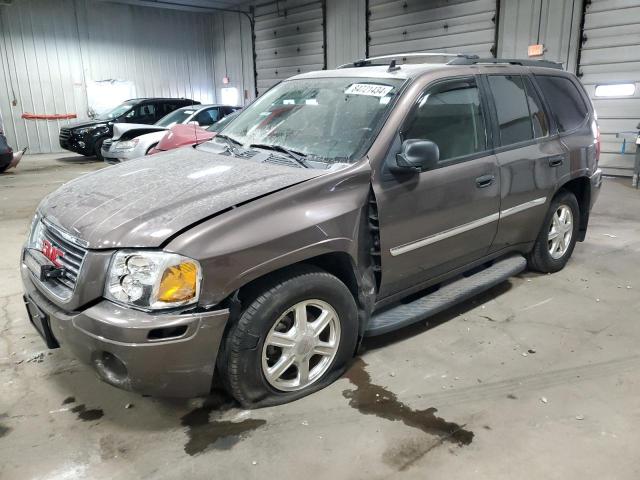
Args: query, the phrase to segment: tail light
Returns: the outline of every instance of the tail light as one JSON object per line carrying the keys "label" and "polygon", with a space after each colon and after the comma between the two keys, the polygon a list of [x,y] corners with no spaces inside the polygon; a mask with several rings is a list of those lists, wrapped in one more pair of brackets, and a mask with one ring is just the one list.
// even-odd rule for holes
{"label": "tail light", "polygon": [[600,157],[601,151],[601,132],[596,119],[594,119],[592,123],[592,130],[594,138],[595,152],[595,156],[596,166],[598,165]]}

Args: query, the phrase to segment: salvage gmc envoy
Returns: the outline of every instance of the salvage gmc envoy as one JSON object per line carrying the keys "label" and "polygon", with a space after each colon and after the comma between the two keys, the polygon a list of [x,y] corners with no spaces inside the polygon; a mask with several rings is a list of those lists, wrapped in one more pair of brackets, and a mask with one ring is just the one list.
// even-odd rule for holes
{"label": "salvage gmc envoy", "polygon": [[337,69],[300,74],[268,90],[230,122],[209,142],[147,157],[94,172],[63,185],[39,204],[20,262],[29,317],[50,348],[62,347],[93,367],[103,381],[149,395],[190,397],[209,394],[215,378],[246,408],[286,403],[324,387],[341,375],[365,336],[381,335],[422,320],[528,269],[552,273],[564,268],[577,242],[585,239],[590,210],[600,190],[599,135],[594,109],[578,79],[547,61],[479,59],[473,56],[409,54],[361,60]]}

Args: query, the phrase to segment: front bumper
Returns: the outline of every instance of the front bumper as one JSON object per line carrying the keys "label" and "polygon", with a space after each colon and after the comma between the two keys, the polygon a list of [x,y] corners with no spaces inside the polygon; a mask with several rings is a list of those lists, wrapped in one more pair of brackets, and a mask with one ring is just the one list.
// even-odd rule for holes
{"label": "front bumper", "polygon": [[60,147],[66,150],[84,155],[88,155],[93,154],[92,147],[89,143],[86,138],[77,136],[75,134],[71,134],[68,138],[59,137],[59,143]]}
{"label": "front bumper", "polygon": [[120,388],[150,395],[166,397],[191,397],[205,395],[210,392],[218,350],[230,312],[223,310],[186,314],[154,314],[126,308],[104,300],[82,311],[66,312],[44,297],[35,286],[30,272],[24,265],[21,269],[26,301],[33,303],[48,316],[52,333],[62,349],[71,353],[96,371],[101,379]]}
{"label": "front bumper", "polygon": [[103,147],[101,151],[102,155],[104,159],[107,163],[118,163],[126,161],[145,156],[146,150],[144,145],[138,145],[132,149],[126,150],[115,150],[116,141],[107,148]]}

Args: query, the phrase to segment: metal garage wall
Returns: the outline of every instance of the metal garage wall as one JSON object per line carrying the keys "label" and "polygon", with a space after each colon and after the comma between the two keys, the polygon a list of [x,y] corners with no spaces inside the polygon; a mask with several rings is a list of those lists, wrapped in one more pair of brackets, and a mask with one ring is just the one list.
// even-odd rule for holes
{"label": "metal garage wall", "polygon": [[325,68],[324,1],[290,0],[286,1],[276,1],[266,4],[258,5],[255,10],[255,39],[257,85],[259,94],[280,81],[296,74]]}
{"label": "metal garage wall", "polygon": [[0,75],[0,111],[3,117],[5,129],[10,145],[21,148],[28,145],[32,153],[58,151],[58,133],[63,121],[26,121],[21,118],[22,113],[78,113],[82,116],[86,110],[86,97],[76,21],[73,0],[23,1],[10,6],[0,7],[0,57],[2,64]]}
{"label": "metal garage wall", "polygon": [[368,21],[369,43],[369,56],[409,52],[432,51],[474,53],[485,57],[493,56],[495,39],[496,13],[496,0],[370,0]]}
{"label": "metal garage wall", "polygon": [[576,72],[579,37],[579,32],[583,0],[512,0],[500,2],[499,38],[498,43],[498,56],[504,58],[528,58],[528,45],[543,44],[545,49],[544,55],[535,58],[545,59],[562,63],[568,71]]}
{"label": "metal garage wall", "polygon": [[[162,96],[189,97],[204,103],[219,101],[221,87],[238,88],[241,104],[246,91],[248,100],[254,97],[250,27],[248,18],[236,13],[212,14],[80,0],[21,0],[9,6],[0,7],[0,56],[3,60],[0,75],[0,108],[11,145],[22,147],[28,145],[32,153],[58,152],[58,130],[66,121],[22,120],[21,113],[76,113],[79,118],[87,118],[86,82],[110,79],[128,80],[134,83],[137,96]],[[230,84],[221,83],[225,75]]]}
{"label": "metal garage wall", "polygon": [[327,68],[335,68],[340,65],[362,58],[366,57],[366,0],[327,0],[326,9],[326,17],[327,21],[326,32],[327,64]]}
{"label": "metal garage wall", "polygon": [[[617,132],[635,130],[640,118],[640,47],[640,3],[636,0],[592,0],[585,10],[583,35],[579,69],[581,80],[587,89],[592,99],[598,115],[602,142],[601,165],[606,174],[631,176],[635,149],[633,142],[628,142],[625,155],[621,153],[622,140],[615,137]],[[604,98],[596,98],[594,94],[596,85],[612,83],[636,83],[636,91],[634,97]]]}

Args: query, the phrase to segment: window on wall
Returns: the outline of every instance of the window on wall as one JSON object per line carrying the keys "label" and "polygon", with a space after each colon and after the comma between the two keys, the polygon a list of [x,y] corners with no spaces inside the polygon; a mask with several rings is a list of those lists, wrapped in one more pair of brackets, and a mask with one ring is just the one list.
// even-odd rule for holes
{"label": "window on wall", "polygon": [[552,113],[560,131],[569,131],[575,129],[584,121],[588,114],[588,109],[586,104],[576,85],[568,78],[556,76],[537,75],[536,80],[540,87],[544,96],[551,107]]}
{"label": "window on wall", "polygon": [[516,76],[490,75],[488,79],[495,103],[500,131],[500,139],[503,146],[521,142],[533,139],[533,123],[529,111],[529,107],[523,79],[521,76]]}
{"label": "window on wall", "polygon": [[448,160],[459,158],[486,150],[487,146],[485,122],[480,100],[479,90],[474,79],[462,81],[458,80],[441,83],[429,89],[421,99],[414,114],[402,133],[403,140],[410,139],[418,139],[429,140],[437,144],[440,152],[440,162],[444,164]]}

